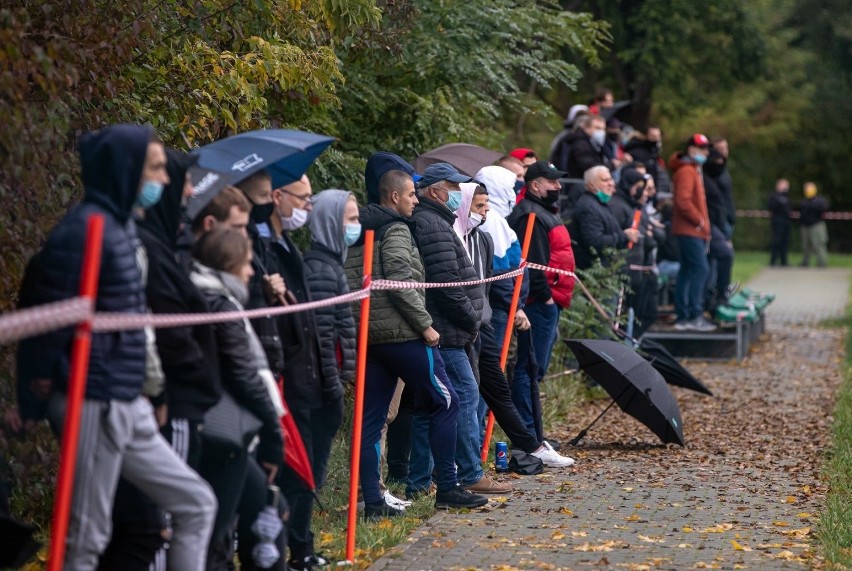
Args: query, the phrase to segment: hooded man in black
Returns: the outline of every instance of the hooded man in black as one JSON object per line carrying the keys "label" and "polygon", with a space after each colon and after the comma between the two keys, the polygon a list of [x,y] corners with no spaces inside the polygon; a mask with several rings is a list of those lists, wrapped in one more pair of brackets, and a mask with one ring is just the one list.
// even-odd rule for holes
{"label": "hooded man in black", "polygon": [[[141,328],[127,331],[93,333],[85,399],[82,407],[76,477],[67,540],[65,567],[77,570],[93,570],[110,537],[113,499],[119,475],[132,483],[172,514],[174,531],[169,558],[170,568],[202,571],[206,563],[198,545],[207,545],[216,509],[216,500],[208,485],[178,457],[158,431],[150,402],[140,394],[146,373],[145,334]],[[28,268],[30,288],[23,302],[31,306],[77,296],[88,219],[95,214],[104,218],[103,248],[95,310],[137,314],[146,313],[146,302],[141,270],[136,257],[137,233],[131,216],[134,208],[152,207],[159,199],[164,184],[168,183],[165,152],[149,126],[117,125],[84,136],[79,142],[85,195],[81,203],[71,209],[49,236],[46,245]],[[31,385],[49,379],[58,390],[54,391],[46,411],[57,432],[62,425],[65,412],[65,381],[68,377],[72,327],[23,341],[18,348],[18,391],[26,393]],[[30,418],[31,411],[22,406],[22,417]]]}

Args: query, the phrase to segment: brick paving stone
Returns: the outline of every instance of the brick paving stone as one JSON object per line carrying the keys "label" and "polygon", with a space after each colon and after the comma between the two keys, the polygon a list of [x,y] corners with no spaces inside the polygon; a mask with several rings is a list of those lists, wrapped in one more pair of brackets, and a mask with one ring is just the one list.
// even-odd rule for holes
{"label": "brick paving stone", "polygon": [[[493,499],[485,509],[468,513],[440,512],[370,567],[376,571],[554,569],[675,570],[707,568],[769,570],[808,569],[815,561],[810,539],[827,490],[819,478],[819,462],[829,436],[834,395],[839,384],[844,330],[815,327],[816,321],[841,315],[846,302],[849,272],[786,269],[765,271],[748,286],[777,293],[767,335],[744,363],[684,363],[717,395],[713,398],[674,388],[684,418],[686,447],[659,445],[645,428],[616,409],[610,411],[571,454],[579,461],[574,468],[525,477],[499,476],[512,482],[515,490],[505,498]],[[598,413],[606,401],[584,404],[557,434],[569,438]]]}

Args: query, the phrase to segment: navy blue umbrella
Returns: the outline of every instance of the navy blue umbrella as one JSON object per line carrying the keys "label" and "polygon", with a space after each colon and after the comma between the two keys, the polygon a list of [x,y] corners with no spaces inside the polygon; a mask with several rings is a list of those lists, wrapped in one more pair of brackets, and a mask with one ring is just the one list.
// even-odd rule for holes
{"label": "navy blue umbrella", "polygon": [[270,171],[273,189],[300,179],[314,161],[335,139],[327,136],[293,130],[271,129],[245,132],[203,146],[191,153],[198,156],[198,162],[189,172],[196,190],[187,208],[188,217],[193,218],[226,186],[236,184],[261,170]]}

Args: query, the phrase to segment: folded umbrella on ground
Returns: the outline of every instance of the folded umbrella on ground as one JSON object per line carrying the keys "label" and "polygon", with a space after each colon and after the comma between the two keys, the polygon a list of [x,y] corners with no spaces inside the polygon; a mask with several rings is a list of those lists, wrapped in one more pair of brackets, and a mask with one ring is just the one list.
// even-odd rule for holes
{"label": "folded umbrella on ground", "polygon": [[613,397],[613,401],[591,424],[581,431],[571,443],[575,445],[585,436],[587,432],[614,404],[618,404],[621,409],[645,425],[665,443],[676,443],[684,446],[683,425],[679,408],[675,399],[662,376],[653,366],[634,350],[619,342],[608,340],[565,340],[568,346],[577,358],[580,367]]}

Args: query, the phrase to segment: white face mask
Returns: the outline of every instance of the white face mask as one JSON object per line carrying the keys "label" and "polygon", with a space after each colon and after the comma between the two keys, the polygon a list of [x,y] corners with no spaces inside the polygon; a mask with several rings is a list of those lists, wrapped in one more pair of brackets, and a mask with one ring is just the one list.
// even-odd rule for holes
{"label": "white face mask", "polygon": [[468,217],[468,221],[470,229],[474,229],[480,225],[484,222],[484,218],[480,214],[471,212]]}
{"label": "white face mask", "polygon": [[292,213],[290,217],[281,217],[282,228],[285,230],[294,230],[300,228],[305,225],[308,219],[309,212],[307,210],[299,208],[293,208]]}

